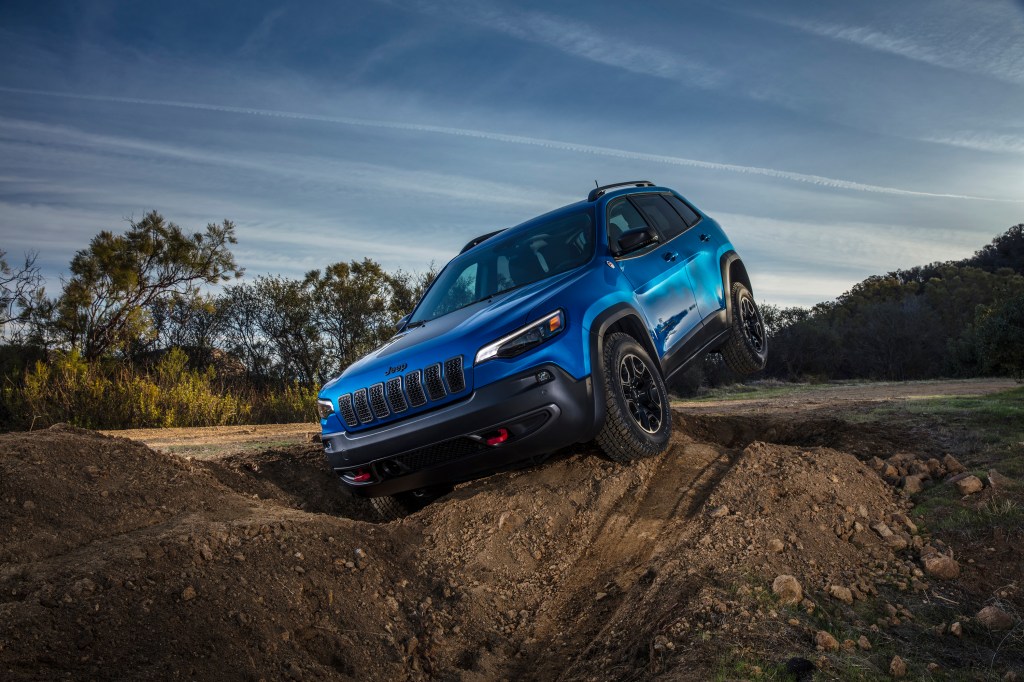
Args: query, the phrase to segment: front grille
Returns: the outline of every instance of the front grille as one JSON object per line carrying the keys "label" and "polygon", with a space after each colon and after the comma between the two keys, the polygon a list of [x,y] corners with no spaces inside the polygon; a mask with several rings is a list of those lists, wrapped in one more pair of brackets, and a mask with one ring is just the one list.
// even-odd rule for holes
{"label": "front grille", "polygon": [[359,419],[364,424],[373,420],[373,416],[371,412],[367,398],[367,390],[364,388],[354,392],[355,409]]}
{"label": "front grille", "polygon": [[444,372],[450,393],[457,393],[461,391],[465,388],[465,384],[462,361],[462,356],[447,360],[444,364]]}
{"label": "front grille", "polygon": [[398,463],[405,472],[413,472],[446,464],[477,453],[483,450],[485,446],[468,438],[462,437],[418,449],[392,458],[394,462]]}
{"label": "front grille", "polygon": [[419,407],[426,403],[426,398],[421,380],[422,374],[421,370],[415,370],[405,375],[406,389],[411,407]]}
{"label": "front grille", "polygon": [[425,381],[428,395],[431,400],[438,400],[444,397],[446,393],[441,377],[441,364],[437,363],[426,368],[425,373]]}
{"label": "front grille", "polygon": [[420,408],[431,402],[461,393],[467,389],[467,379],[463,363],[464,358],[460,355],[421,369],[412,370],[403,376],[395,376],[387,380],[338,397],[339,411],[348,427],[363,427],[414,408]]}
{"label": "front grille", "polygon": [[409,409],[402,390],[402,381],[401,377],[396,377],[386,382],[387,401],[393,412],[398,413]]}
{"label": "front grille", "polygon": [[371,406],[375,415],[379,419],[384,418],[390,414],[385,398],[383,384],[379,383],[369,387],[369,397]]}
{"label": "front grille", "polygon": [[339,411],[341,414],[346,424],[351,427],[359,423],[352,405],[352,401],[351,394],[345,394],[339,397],[338,402]]}

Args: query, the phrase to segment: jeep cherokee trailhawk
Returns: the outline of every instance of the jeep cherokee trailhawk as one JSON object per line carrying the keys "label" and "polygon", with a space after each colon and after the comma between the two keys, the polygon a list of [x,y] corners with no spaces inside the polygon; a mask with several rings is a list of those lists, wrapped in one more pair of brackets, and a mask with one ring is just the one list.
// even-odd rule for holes
{"label": "jeep cherokee trailhawk", "polygon": [[384,518],[395,518],[462,481],[578,443],[595,440],[608,458],[622,462],[665,450],[673,427],[665,381],[707,351],[719,351],[733,370],[745,374],[764,368],[767,352],[766,335],[747,271],[721,227],[676,192],[644,180],[594,188],[586,199],[513,227],[474,238],[437,276],[412,312],[400,321],[396,335],[324,386],[319,395],[322,441],[330,465],[354,494],[369,497]]}

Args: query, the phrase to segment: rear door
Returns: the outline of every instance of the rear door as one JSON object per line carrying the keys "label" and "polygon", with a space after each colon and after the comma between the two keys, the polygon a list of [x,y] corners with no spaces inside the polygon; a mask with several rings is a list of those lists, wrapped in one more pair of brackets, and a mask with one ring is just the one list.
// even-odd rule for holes
{"label": "rear door", "polygon": [[709,220],[705,221],[698,212],[683,200],[671,193],[661,195],[672,207],[682,222],[676,224],[676,229],[682,229],[674,240],[679,243],[679,251],[692,254],[687,260],[686,267],[702,319],[705,319],[719,310],[723,309],[727,292],[722,293],[722,280],[720,264],[717,256],[719,247],[726,240],[720,229]]}
{"label": "rear door", "polygon": [[[700,318],[684,262],[679,259],[678,248],[674,248],[663,233],[659,242],[640,251],[616,258],[618,265],[633,287],[636,297],[654,332],[655,344],[660,357],[664,358],[688,333],[700,325]],[[614,254],[617,250],[617,237],[627,230],[651,225],[661,232],[657,218],[639,210],[639,204],[632,201],[637,195],[629,195],[610,201],[606,210],[609,246]]]}

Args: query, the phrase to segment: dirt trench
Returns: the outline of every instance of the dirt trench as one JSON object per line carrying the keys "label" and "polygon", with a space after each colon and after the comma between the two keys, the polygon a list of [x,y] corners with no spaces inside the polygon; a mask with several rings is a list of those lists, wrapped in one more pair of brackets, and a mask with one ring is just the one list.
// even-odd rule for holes
{"label": "dirt trench", "polygon": [[[537,468],[505,473],[460,486],[449,496],[399,523],[371,524],[365,507],[340,495],[315,443],[195,462],[155,451],[133,441],[66,427],[0,437],[0,576],[0,676],[12,679],[425,679],[460,680],[708,679],[735,652],[772,661],[816,656],[811,624],[780,607],[769,586],[779,573],[798,576],[811,608],[833,584],[848,587],[859,601],[871,599],[914,565],[870,527],[884,522],[914,543],[901,521],[908,502],[861,460],[914,445],[902,434],[877,432],[865,441],[862,427],[833,421],[679,415],[668,452],[626,467],[608,462],[587,448],[559,456]],[[880,671],[889,663],[865,656]]]}

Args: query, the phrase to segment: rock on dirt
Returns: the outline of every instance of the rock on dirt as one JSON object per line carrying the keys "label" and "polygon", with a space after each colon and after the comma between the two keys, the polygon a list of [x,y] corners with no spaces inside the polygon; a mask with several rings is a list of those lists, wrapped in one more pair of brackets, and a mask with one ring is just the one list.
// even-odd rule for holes
{"label": "rock on dirt", "polygon": [[993,631],[1003,631],[1012,628],[1014,623],[1013,617],[1008,613],[996,605],[989,605],[980,610],[975,617],[981,625],[987,629]]}
{"label": "rock on dirt", "polygon": [[996,469],[990,469],[987,473],[987,479],[990,486],[995,490],[1004,491],[1014,486],[1014,481],[998,472]]}
{"label": "rock on dirt", "polygon": [[955,485],[958,491],[962,495],[970,495],[981,491],[985,486],[979,477],[972,475],[970,475],[955,481]]}
{"label": "rock on dirt", "polygon": [[784,605],[793,605],[798,604],[802,601],[803,597],[802,587],[795,577],[791,575],[779,575],[774,580],[772,584],[772,590],[779,598],[780,603]]}
{"label": "rock on dirt", "polygon": [[729,515],[730,509],[725,505],[721,505],[716,507],[709,512],[709,516],[712,518],[721,518]]}
{"label": "rock on dirt", "polygon": [[925,476],[917,474],[905,476],[901,479],[901,488],[909,495],[913,495],[921,492],[924,488],[924,484]]}
{"label": "rock on dirt", "polygon": [[907,674],[907,668],[906,664],[900,656],[896,655],[891,660],[889,668],[890,675],[895,678],[904,678]]}
{"label": "rock on dirt", "polygon": [[818,649],[828,652],[831,651],[838,651],[840,647],[838,642],[834,636],[828,632],[823,630],[817,632],[815,636],[815,643]]}
{"label": "rock on dirt", "polygon": [[948,556],[940,554],[930,554],[922,557],[922,563],[925,573],[931,577],[942,580],[951,580],[957,578],[960,574],[960,567],[957,561]]}
{"label": "rock on dirt", "polygon": [[852,604],[854,600],[853,593],[849,588],[839,585],[830,585],[828,588],[828,593],[834,598],[847,604]]}

